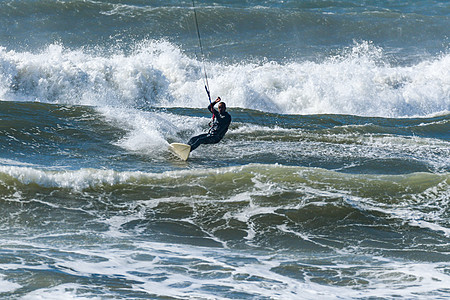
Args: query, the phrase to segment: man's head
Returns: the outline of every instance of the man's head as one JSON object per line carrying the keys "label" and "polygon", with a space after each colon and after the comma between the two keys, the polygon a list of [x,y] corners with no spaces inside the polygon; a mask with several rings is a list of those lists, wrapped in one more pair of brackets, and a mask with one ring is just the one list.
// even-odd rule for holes
{"label": "man's head", "polygon": [[218,105],[219,112],[222,114],[226,111],[226,104],[224,102],[220,102]]}

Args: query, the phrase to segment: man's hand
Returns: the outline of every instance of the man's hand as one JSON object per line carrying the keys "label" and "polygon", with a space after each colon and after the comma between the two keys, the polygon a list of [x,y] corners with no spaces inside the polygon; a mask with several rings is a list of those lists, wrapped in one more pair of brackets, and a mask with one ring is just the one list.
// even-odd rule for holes
{"label": "man's hand", "polygon": [[221,100],[220,96],[219,98],[218,96],[217,99],[216,98],[215,103],[219,103]]}

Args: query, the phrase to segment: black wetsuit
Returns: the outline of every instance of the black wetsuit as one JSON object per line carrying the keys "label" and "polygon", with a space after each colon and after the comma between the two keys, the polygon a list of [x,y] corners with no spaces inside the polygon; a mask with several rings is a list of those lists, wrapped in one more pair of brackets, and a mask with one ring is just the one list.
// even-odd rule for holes
{"label": "black wetsuit", "polygon": [[224,111],[224,114],[220,114],[220,112],[213,108],[213,104],[208,105],[208,110],[212,112],[214,116],[213,122],[211,127],[208,133],[202,134],[191,138],[188,143],[191,147],[191,151],[195,150],[199,145],[204,144],[214,144],[219,142],[223,137],[227,131],[229,126],[231,122],[231,117],[229,113]]}

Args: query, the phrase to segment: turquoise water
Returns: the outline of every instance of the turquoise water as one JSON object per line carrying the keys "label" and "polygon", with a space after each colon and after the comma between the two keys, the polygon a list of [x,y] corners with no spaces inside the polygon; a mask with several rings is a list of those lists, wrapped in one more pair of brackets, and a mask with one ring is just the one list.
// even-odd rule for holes
{"label": "turquoise water", "polygon": [[[272,1],[196,3],[205,54],[204,65],[199,54],[191,1],[0,1],[0,274],[0,298],[20,299],[444,299],[450,296],[450,209],[450,84],[448,43],[449,5],[446,1]],[[234,121],[220,144],[199,147],[186,163],[178,160],[166,150],[170,142],[183,142],[209,128],[208,98],[204,90],[204,66],[208,74],[212,97],[222,96]]]}

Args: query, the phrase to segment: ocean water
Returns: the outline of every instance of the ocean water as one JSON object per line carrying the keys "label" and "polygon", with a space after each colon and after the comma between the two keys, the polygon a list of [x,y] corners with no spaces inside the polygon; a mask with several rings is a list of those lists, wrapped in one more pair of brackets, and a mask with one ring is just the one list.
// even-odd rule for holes
{"label": "ocean water", "polygon": [[[450,298],[450,3],[446,1],[365,1],[347,0],[195,1],[204,54],[199,49],[192,1],[2,0],[0,10],[0,299],[446,299]],[[212,97],[222,97],[234,121],[220,144],[199,147],[185,163],[166,151],[170,142],[186,142],[191,136],[207,131],[210,118],[204,75],[206,70]]]}

